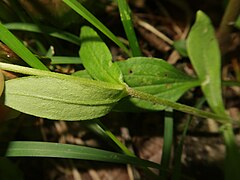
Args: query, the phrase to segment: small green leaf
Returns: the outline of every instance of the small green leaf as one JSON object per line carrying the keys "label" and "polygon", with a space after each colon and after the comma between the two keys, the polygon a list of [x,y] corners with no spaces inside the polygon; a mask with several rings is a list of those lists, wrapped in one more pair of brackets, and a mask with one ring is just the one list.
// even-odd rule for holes
{"label": "small green leaf", "polygon": [[80,34],[81,41],[80,56],[81,59],[84,66],[88,72],[94,79],[102,81],[109,82],[117,84],[123,84],[121,71],[117,65],[112,63],[112,57],[110,52],[108,48],[98,35],[92,28],[85,26],[81,28],[81,36]]}
{"label": "small green leaf", "polygon": [[139,158],[134,157],[113,152],[98,149],[94,148],[75,145],[63,144],[58,143],[40,142],[31,142],[17,141],[13,141],[8,144],[4,150],[4,145],[1,145],[0,150],[0,155],[10,157],[45,157],[66,158],[79,159],[88,160],[108,162],[117,163],[127,164],[131,164],[140,167],[145,167],[160,168],[160,165],[149,161],[143,160]]}
{"label": "small green leaf", "polygon": [[4,77],[0,69],[0,95],[1,97],[4,87]]}
{"label": "small green leaf", "polygon": [[203,13],[202,11],[198,11],[197,14],[196,21],[193,26],[189,34],[187,41],[187,48],[190,60],[201,82],[201,87],[205,96],[207,101],[214,112],[218,114],[225,114],[224,105],[222,100],[221,83],[221,61],[220,52],[214,29],[208,16]]}
{"label": "small green leaf", "polygon": [[[123,74],[124,80],[129,86],[137,90],[151,94],[171,101],[175,101],[179,99],[186,91],[195,86],[199,85],[199,81],[188,76],[182,72],[178,70],[163,60],[154,58],[137,57],[135,58],[131,58],[125,61],[117,62]],[[162,110],[166,107],[159,105],[153,103],[135,98],[126,98],[119,103],[116,107],[116,110],[135,111],[140,109],[137,108],[142,108],[150,110]]]}
{"label": "small green leaf", "polygon": [[124,51],[129,55],[130,55],[130,53],[128,49],[126,47],[111,31],[103,24],[91,13],[79,2],[75,0],[63,0],[64,4],[65,3],[75,11],[79,14],[85,19],[99,30],[115,43]]}
{"label": "small green leaf", "polygon": [[63,120],[85,120],[92,119],[106,115],[112,108],[116,102],[117,102],[126,95],[123,86],[105,83],[105,85],[101,82],[86,79],[84,80],[77,78],[70,77],[65,79],[52,77],[30,76],[6,81],[5,85],[4,104],[19,111],[36,116],[45,118]]}

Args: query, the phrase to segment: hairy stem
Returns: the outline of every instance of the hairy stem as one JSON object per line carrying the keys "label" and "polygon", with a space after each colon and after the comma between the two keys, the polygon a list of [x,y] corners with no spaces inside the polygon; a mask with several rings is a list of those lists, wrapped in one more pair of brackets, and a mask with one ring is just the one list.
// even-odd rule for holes
{"label": "hairy stem", "polygon": [[176,110],[190,114],[200,117],[205,118],[210,118],[215,120],[223,124],[225,124],[229,122],[232,122],[232,119],[227,116],[223,116],[219,115],[213,113],[200,110],[196,108],[192,107],[182,104],[174,102],[172,102],[168,100],[160,98],[150,94],[135,90],[129,87],[127,87],[127,93],[133,97],[148,101],[165,106],[170,107]]}

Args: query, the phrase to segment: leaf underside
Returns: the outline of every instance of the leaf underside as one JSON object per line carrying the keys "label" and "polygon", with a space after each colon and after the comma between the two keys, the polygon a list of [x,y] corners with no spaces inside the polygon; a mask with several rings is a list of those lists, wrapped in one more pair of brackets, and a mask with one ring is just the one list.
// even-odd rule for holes
{"label": "leaf underside", "polygon": [[99,87],[92,84],[81,84],[81,82],[76,81],[67,79],[67,80],[62,79],[58,78],[46,77],[34,76],[30,76],[6,81],[4,97],[4,101],[5,105],[22,112],[36,116],[45,118],[61,120],[85,120],[92,119],[103,116],[111,110],[115,103],[119,101],[122,97],[126,95],[121,89],[115,89]]}

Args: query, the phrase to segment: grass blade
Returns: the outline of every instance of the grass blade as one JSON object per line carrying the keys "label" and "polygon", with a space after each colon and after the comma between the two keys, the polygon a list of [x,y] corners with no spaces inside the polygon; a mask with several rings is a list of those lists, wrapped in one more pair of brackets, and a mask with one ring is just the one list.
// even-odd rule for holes
{"label": "grass blade", "polygon": [[20,57],[28,64],[32,67],[38,69],[44,70],[48,70],[48,68],[29,50],[9,31],[5,26],[0,23],[0,40],[3,42],[13,51]]}
{"label": "grass blade", "polygon": [[[173,112],[172,108],[168,108],[165,112],[164,127],[164,141],[162,154],[161,165],[164,169],[168,169],[169,167],[171,157],[171,153],[173,141],[173,121],[172,112]],[[167,176],[166,171],[161,171],[160,174],[161,179],[168,179]]]}
{"label": "grass blade", "polygon": [[142,56],[141,52],[136,35],[135,33],[133,24],[131,16],[131,11],[126,0],[118,0],[118,4],[120,13],[121,20],[123,24],[124,29],[127,36],[128,41],[132,51],[132,55],[135,57],[140,56]]}
{"label": "grass blade", "polygon": [[74,0],[63,0],[66,4],[79,14],[85,19],[98,29],[109,38],[114,42],[124,51],[130,56],[130,52],[129,51],[125,46],[110,30],[104,25],[91,13],[83,6],[78,1]]}
{"label": "grass blade", "polygon": [[[121,61],[117,62],[117,63],[120,68],[124,78],[124,82],[134,89],[154,95],[161,98],[167,99],[171,101],[177,101],[185,92],[191,88],[199,85],[199,80],[193,78],[185,74],[172,66],[165,61],[160,59],[143,57],[134,57],[129,59],[125,61]],[[114,108],[120,110],[130,111],[134,112],[139,111],[140,108],[151,110],[162,110],[167,108],[158,104],[154,104],[150,102],[141,100],[137,98],[129,98],[131,99],[126,99]]]}
{"label": "grass blade", "polygon": [[79,57],[75,57],[61,56],[52,56],[51,58],[50,56],[51,62],[51,64],[82,64],[82,62],[80,58]]}
{"label": "grass blade", "polygon": [[226,154],[224,168],[225,174],[225,179],[228,180],[239,180],[240,178],[240,173],[239,169],[240,165],[240,154],[239,147],[237,146],[235,137],[232,126],[231,124],[227,124],[221,128],[223,135],[226,147]]}
{"label": "grass blade", "polygon": [[[181,175],[181,161],[183,146],[184,141],[187,134],[187,132],[188,128],[191,123],[193,116],[190,116],[190,117],[185,123],[182,135],[179,143],[176,149],[176,152],[174,156],[174,164],[173,175],[172,179],[175,180],[180,180],[182,176]],[[195,107],[198,108],[200,108],[205,101],[205,98],[201,98],[197,103]]]}
{"label": "grass blade", "polygon": [[63,31],[55,28],[43,25],[38,25],[27,23],[7,23],[9,24],[4,24],[6,28],[7,28],[10,30],[16,30],[27,31],[37,33],[42,33],[47,34],[50,36],[58,38],[69,42],[78,45],[80,45],[80,38],[77,36],[68,32]]}
{"label": "grass blade", "polygon": [[88,160],[90,160],[107,162],[127,164],[131,164],[140,167],[150,167],[159,169],[160,165],[155,163],[138,158],[117,153],[88,147],[74,145],[55,143],[43,142],[17,141],[13,141],[8,144],[1,144],[0,152],[2,156],[11,157],[45,157],[66,158]]}

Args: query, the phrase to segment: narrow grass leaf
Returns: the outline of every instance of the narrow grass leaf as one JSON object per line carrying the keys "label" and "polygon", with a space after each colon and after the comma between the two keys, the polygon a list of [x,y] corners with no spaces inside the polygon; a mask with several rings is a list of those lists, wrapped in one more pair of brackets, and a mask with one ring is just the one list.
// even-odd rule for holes
{"label": "narrow grass leaf", "polygon": [[[124,82],[134,89],[144,92],[172,101],[176,101],[189,89],[199,85],[199,81],[190,77],[172,66],[165,61],[160,59],[143,57],[134,57],[136,58],[131,58],[125,61],[121,61],[117,63],[121,70],[123,74]],[[150,110],[162,110],[166,108],[166,107],[136,98],[126,98],[119,103],[116,107],[115,110],[134,111],[139,111],[139,108]]]}
{"label": "narrow grass leaf", "polygon": [[17,16],[16,17],[16,13],[13,13],[15,12],[11,10],[13,9],[9,8],[9,6],[5,3],[7,2],[1,1],[0,2],[0,10],[1,8],[0,14],[0,18],[2,22],[11,22],[19,20]]}
{"label": "narrow grass leaf", "polygon": [[66,4],[79,14],[85,19],[89,22],[104,34],[109,38],[115,43],[124,51],[129,55],[130,55],[129,51],[125,46],[110,30],[104,25],[91,13],[83,6],[78,1],[74,0],[63,0]]}
{"label": "narrow grass leaf", "polygon": [[37,69],[48,70],[48,68],[33,54],[9,31],[4,25],[0,23],[0,40],[4,43],[13,51],[20,57],[28,64],[32,67]]}
{"label": "narrow grass leaf", "polygon": [[214,112],[220,114],[225,115],[225,110],[224,105],[222,100],[221,81],[221,59],[220,52],[214,29],[208,16],[203,13],[202,11],[198,11],[197,14],[196,21],[192,27],[187,40],[187,48],[190,60],[201,82],[201,87],[208,103]]}
{"label": "narrow grass leaf", "polygon": [[9,24],[4,24],[5,27],[10,30],[16,30],[32,32],[37,33],[43,33],[48,35],[54,37],[64,40],[77,45],[80,45],[80,41],[79,37],[75,35],[68,32],[64,31],[51,27],[43,25],[38,25],[27,23],[7,23]]}
{"label": "narrow grass leaf", "polygon": [[[173,112],[172,108],[169,108],[165,110],[164,128],[164,140],[162,152],[161,165],[164,169],[169,169],[169,165],[170,163],[172,150],[173,142],[173,116],[172,112]],[[161,171],[160,174],[161,179],[166,180],[164,179],[168,179],[166,171]]]}
{"label": "narrow grass leaf", "polygon": [[240,29],[240,14],[234,24],[235,27],[239,29]]}
{"label": "narrow grass leaf", "polygon": [[[193,116],[190,116],[186,121],[184,124],[182,135],[176,148],[174,155],[174,161],[173,165],[174,165],[173,169],[173,173],[172,178],[174,180],[180,180],[182,175],[181,176],[182,166],[181,168],[182,161],[181,163],[182,157],[183,147],[184,143],[187,133],[189,127],[193,118]],[[200,108],[205,101],[205,98],[201,98],[197,103],[195,107],[198,108]]]}
{"label": "narrow grass leaf", "polygon": [[52,56],[51,58],[50,56],[51,62],[51,64],[82,64],[82,62],[80,58],[79,57],[75,57],[61,56]]}
{"label": "narrow grass leaf", "polygon": [[79,78],[72,77],[64,79],[60,78],[36,76],[30,76],[6,81],[4,95],[4,104],[12,108],[24,113],[36,116],[50,119],[67,120],[85,120],[92,119],[106,115],[112,108],[116,102],[117,102],[126,95],[122,86],[117,86],[110,84],[103,85],[96,81],[86,79],[82,80]]}
{"label": "narrow grass leaf", "polygon": [[121,20],[123,24],[124,29],[127,36],[127,38],[129,42],[130,47],[132,51],[132,55],[135,57],[143,55],[141,53],[141,52],[136,35],[135,33],[133,24],[131,15],[131,11],[126,0],[118,0],[118,5],[120,13]]}
{"label": "narrow grass leaf", "polygon": [[94,148],[87,147],[75,145],[63,144],[58,143],[40,142],[30,142],[18,141],[14,141],[5,146],[6,148],[5,150],[3,145],[1,145],[1,155],[5,155],[7,157],[45,157],[66,158],[77,159],[88,160],[108,162],[115,163],[127,164],[131,164],[140,167],[145,167],[160,168],[160,165],[155,163],[138,158],[117,153],[98,149]]}
{"label": "narrow grass leaf", "polygon": [[80,57],[85,68],[92,77],[97,80],[114,83],[117,84],[121,84],[123,83],[122,76],[121,72],[119,68],[116,64],[112,63],[112,57],[111,53],[106,45],[92,28],[85,26],[81,28],[81,32],[80,36],[81,40],[81,47],[79,52],[80,56]]}

